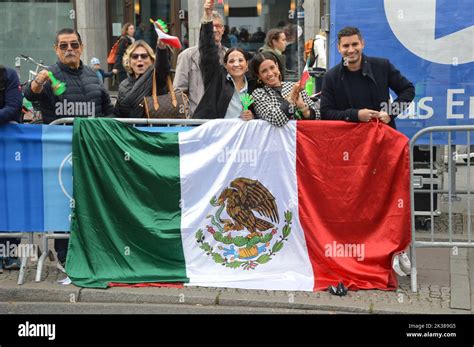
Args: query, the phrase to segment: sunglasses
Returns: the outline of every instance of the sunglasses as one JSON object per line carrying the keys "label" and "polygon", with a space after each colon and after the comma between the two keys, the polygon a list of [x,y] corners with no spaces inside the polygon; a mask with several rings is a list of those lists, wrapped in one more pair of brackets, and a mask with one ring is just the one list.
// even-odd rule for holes
{"label": "sunglasses", "polygon": [[59,49],[64,51],[68,49],[69,46],[71,46],[71,48],[76,50],[80,48],[80,43],[75,41],[74,42],[68,43],[61,43],[58,45]]}
{"label": "sunglasses", "polygon": [[221,24],[214,24],[214,26],[213,24],[214,28],[219,29],[221,29],[225,26]]}
{"label": "sunglasses", "polygon": [[145,60],[149,58],[149,55],[147,53],[141,54],[133,53],[135,54],[131,54],[131,58],[135,60],[138,60],[136,59],[141,58],[143,60]]}

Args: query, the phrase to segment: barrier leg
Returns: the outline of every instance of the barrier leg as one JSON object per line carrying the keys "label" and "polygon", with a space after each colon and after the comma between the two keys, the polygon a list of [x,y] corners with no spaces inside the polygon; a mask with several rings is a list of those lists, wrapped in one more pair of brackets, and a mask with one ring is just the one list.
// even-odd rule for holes
{"label": "barrier leg", "polygon": [[49,253],[48,246],[48,241],[47,234],[42,235],[42,253],[38,261],[36,274],[35,281],[36,282],[40,282],[41,280],[41,275],[42,273],[45,260]]}
{"label": "barrier leg", "polygon": [[[27,254],[23,254],[21,258],[21,263],[19,271],[18,279],[17,283],[18,285],[22,285],[24,283],[24,279],[27,265],[28,261],[28,256]],[[28,243],[29,245],[33,245],[33,235],[32,233],[28,233]]]}
{"label": "barrier leg", "polygon": [[411,258],[411,273],[410,277],[411,281],[411,291],[414,293],[418,292],[417,291],[417,277],[416,258],[416,250],[415,246],[414,241],[412,241],[411,248],[410,256]]}

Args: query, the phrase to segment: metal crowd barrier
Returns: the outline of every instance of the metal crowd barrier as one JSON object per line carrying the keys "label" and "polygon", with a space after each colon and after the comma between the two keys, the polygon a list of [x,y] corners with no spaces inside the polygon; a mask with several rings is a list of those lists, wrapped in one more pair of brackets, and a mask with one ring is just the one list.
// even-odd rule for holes
{"label": "metal crowd barrier", "polygon": [[[472,239],[471,202],[471,189],[470,185],[471,175],[471,155],[466,156],[466,169],[467,189],[461,190],[456,188],[456,171],[457,169],[455,147],[453,140],[453,133],[466,132],[467,149],[471,146],[470,132],[474,130],[474,126],[437,126],[423,129],[416,134],[410,141],[410,171],[411,213],[412,240],[411,247],[411,288],[412,292],[417,292],[417,276],[416,253],[416,248],[451,248],[456,247],[463,248],[474,247]],[[429,189],[415,189],[416,179],[414,165],[414,148],[421,137],[429,135],[430,160],[428,172],[429,172],[429,178],[427,182]],[[435,172],[433,158],[433,149],[434,145],[433,136],[434,133],[447,133],[447,171],[446,175],[448,189],[445,189],[443,185],[434,188],[434,178]],[[428,213],[422,214],[431,217],[430,230],[430,240],[426,241],[416,240],[416,232],[415,215],[420,215],[415,210],[415,192],[429,194],[430,196],[430,208]],[[435,240],[435,228],[434,217],[439,215],[439,211],[435,211],[434,207],[435,203],[434,198],[435,194],[448,194],[444,200],[448,205],[447,211],[448,219],[448,240]],[[457,195],[466,195],[467,213],[467,240],[455,240],[453,226],[453,211],[454,203],[459,204],[461,200]],[[423,184],[417,186],[423,188]]]}
{"label": "metal crowd barrier", "polygon": [[[32,246],[34,242],[33,237],[33,233],[22,233],[16,232],[18,233],[0,233],[0,239],[11,239],[9,238],[15,239],[19,238],[20,239],[28,239],[27,244]],[[28,261],[28,255],[26,254],[21,256],[20,255],[21,262],[17,284],[21,285],[22,284],[24,283],[25,271]]]}
{"label": "metal crowd barrier", "polygon": [[[210,120],[204,119],[156,119],[134,118],[113,118],[124,123],[136,126],[164,126],[168,127],[173,126],[194,126],[203,124]],[[55,233],[55,231],[50,231],[43,234],[41,238],[41,243],[42,247],[41,251],[41,255],[38,260],[35,282],[41,282],[41,276],[46,258],[50,253],[48,244],[48,240],[53,239],[69,239],[69,233]],[[63,118],[55,120],[48,125],[72,125],[74,121],[74,118]],[[19,278],[19,284],[23,283],[23,277],[21,277],[21,283]]]}

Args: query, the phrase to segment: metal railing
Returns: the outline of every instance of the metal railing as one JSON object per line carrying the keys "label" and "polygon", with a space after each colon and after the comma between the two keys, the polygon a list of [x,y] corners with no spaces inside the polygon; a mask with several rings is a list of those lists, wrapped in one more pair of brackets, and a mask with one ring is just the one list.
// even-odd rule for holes
{"label": "metal railing", "polygon": [[[417,292],[417,275],[416,248],[447,248],[458,247],[463,248],[474,247],[472,240],[471,201],[471,155],[466,155],[466,176],[467,180],[466,189],[460,190],[456,188],[456,170],[457,166],[456,161],[455,146],[453,140],[453,133],[466,132],[467,149],[471,146],[471,131],[474,131],[474,126],[437,126],[423,129],[413,136],[410,142],[410,173],[411,213],[412,240],[411,247],[411,288],[413,292]],[[429,135],[430,158],[429,167],[429,180],[428,178],[429,189],[415,190],[414,148],[419,138]],[[439,189],[434,189],[435,175],[433,157],[433,148],[434,144],[433,133],[447,133],[447,172],[446,176],[447,180],[447,190],[443,186]],[[431,217],[430,230],[430,237],[429,241],[416,239],[416,230],[415,215],[420,215],[415,212],[415,192],[430,193],[430,212],[423,214]],[[455,240],[453,225],[453,213],[454,203],[459,204],[462,200],[458,198],[457,194],[466,195],[467,219],[467,240]],[[434,210],[435,194],[447,194],[447,198],[444,201],[448,204],[447,209],[448,221],[447,238],[439,239],[435,239],[435,228],[434,217],[439,215],[439,212]]]}

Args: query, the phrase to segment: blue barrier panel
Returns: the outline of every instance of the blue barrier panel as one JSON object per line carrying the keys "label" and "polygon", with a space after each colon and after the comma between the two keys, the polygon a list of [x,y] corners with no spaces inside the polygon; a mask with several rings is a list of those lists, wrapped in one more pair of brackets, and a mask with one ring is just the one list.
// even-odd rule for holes
{"label": "blue barrier panel", "polygon": [[[397,118],[397,128],[410,138],[421,129],[431,126],[470,125],[474,119],[474,0],[427,0],[423,1],[403,0],[356,0],[346,1],[336,0],[331,3],[330,67],[340,62],[341,57],[337,50],[337,32],[344,26],[355,26],[359,28],[365,41],[364,53],[368,55],[388,58],[416,87],[416,97],[409,110]],[[433,139],[437,145],[447,143],[446,134],[436,133]],[[455,143],[463,144],[466,140],[465,134],[457,134],[453,139]],[[428,143],[426,137],[420,143]]]}
{"label": "blue barrier panel", "polygon": [[[11,124],[0,127],[0,231],[19,232],[69,231],[72,194],[72,127],[68,126],[25,125],[16,125]],[[179,132],[189,130],[193,127],[139,127],[142,131],[159,132]]]}

